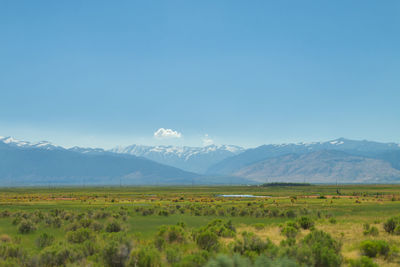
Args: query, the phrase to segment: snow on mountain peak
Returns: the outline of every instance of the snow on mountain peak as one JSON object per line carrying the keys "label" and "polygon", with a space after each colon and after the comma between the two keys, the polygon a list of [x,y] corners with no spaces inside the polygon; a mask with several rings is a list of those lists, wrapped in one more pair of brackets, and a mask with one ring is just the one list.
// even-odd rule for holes
{"label": "snow on mountain peak", "polygon": [[10,137],[0,137],[0,141],[8,145],[21,148],[33,148],[50,149],[61,148],[59,147],[54,145],[47,141],[41,141],[36,143],[32,143],[27,141],[21,141],[9,136]]}

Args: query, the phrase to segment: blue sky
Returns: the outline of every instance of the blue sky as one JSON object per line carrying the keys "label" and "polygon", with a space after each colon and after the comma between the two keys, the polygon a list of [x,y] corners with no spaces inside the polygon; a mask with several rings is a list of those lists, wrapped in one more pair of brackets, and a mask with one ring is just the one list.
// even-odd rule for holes
{"label": "blue sky", "polygon": [[[267,143],[329,140],[340,137],[400,142],[400,1],[347,0],[339,1],[160,1],[4,1],[0,1],[0,135],[33,141],[46,140],[66,146],[112,147],[116,145],[151,144],[201,145],[212,141],[218,144],[236,144],[249,147]],[[159,128],[164,128],[166,134],[154,135]],[[181,136],[168,135],[169,128]]]}

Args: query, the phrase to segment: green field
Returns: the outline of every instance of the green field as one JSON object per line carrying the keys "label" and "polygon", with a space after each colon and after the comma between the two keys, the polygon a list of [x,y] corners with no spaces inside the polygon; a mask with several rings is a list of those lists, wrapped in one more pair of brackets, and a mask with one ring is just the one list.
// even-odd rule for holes
{"label": "green field", "polygon": [[[400,266],[400,218],[389,219],[400,215],[400,185],[348,185],[342,186],[312,185],[308,186],[285,186],[263,187],[252,186],[178,187],[120,187],[0,188],[0,266],[377,266]],[[255,198],[220,197],[224,194],[266,196]]]}

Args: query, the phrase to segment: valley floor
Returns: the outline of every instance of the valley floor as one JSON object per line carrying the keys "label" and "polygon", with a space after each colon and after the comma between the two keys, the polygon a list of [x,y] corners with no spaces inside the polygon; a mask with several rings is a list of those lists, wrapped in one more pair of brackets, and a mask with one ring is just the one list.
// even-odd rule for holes
{"label": "valley floor", "polygon": [[[201,187],[136,187],[4,188],[0,189],[0,266],[377,266],[400,266],[400,217],[400,185],[354,185],[338,186],[313,185],[308,186],[279,186],[269,187],[247,186]],[[262,198],[224,198],[219,195],[241,195],[270,196]]]}

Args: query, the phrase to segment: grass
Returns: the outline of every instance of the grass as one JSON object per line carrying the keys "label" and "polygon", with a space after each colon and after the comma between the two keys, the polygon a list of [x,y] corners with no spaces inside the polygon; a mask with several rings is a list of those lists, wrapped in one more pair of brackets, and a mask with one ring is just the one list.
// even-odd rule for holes
{"label": "grass", "polygon": [[[48,188],[44,187],[20,188],[0,188],[0,213],[6,210],[12,213],[31,213],[39,211],[47,213],[57,209],[78,213],[92,213],[102,209],[115,214],[124,209],[129,213],[122,225],[125,236],[144,241],[152,239],[161,225],[173,225],[183,221],[190,229],[198,228],[217,218],[221,218],[232,221],[238,232],[250,231],[264,239],[269,238],[278,246],[284,238],[280,233],[280,225],[291,219],[281,215],[268,217],[245,213],[247,211],[277,210],[279,212],[291,210],[311,216],[316,219],[316,228],[327,232],[342,243],[342,254],[346,260],[360,257],[359,245],[363,240],[370,239],[384,240],[396,247],[400,247],[400,236],[386,234],[381,224],[390,217],[400,214],[400,185],[343,185],[338,187],[330,185],[312,185],[310,186],[280,186],[268,187],[246,186],[142,187],[72,187]],[[5,234],[16,240],[32,253],[39,253],[40,249],[35,246],[35,239],[45,232],[54,236],[58,243],[65,239],[66,224],[60,228],[47,227],[42,221],[37,226],[38,231],[23,235],[18,232],[18,227],[12,224],[13,217],[0,218],[0,236]],[[164,216],[156,214],[144,216],[139,212],[132,212],[137,209],[173,210],[178,206],[185,207],[186,211],[182,215],[178,212]],[[377,237],[363,236],[363,223],[369,223],[380,229]],[[251,194],[261,196],[272,196],[267,198],[227,198],[217,197],[222,194]],[[396,266],[400,261],[396,257],[390,261],[380,258],[374,260],[381,266]],[[301,240],[310,230],[302,230],[297,238]],[[233,238],[222,238],[223,243],[227,245],[232,242]],[[207,215],[203,210],[215,209],[215,214]],[[229,213],[232,209],[244,212],[243,215]],[[253,224],[265,224],[264,228],[256,229]],[[98,219],[105,225],[110,219]],[[217,213],[221,209],[227,212],[222,216]],[[328,218],[335,218],[336,223],[331,223]],[[196,209],[204,213],[196,215]]]}

